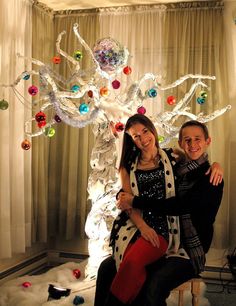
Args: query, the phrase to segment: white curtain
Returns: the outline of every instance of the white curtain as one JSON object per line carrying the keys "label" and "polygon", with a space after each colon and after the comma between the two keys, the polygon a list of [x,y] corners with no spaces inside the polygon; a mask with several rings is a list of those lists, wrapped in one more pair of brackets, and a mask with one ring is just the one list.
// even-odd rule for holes
{"label": "white curtain", "polygon": [[[33,57],[42,60],[45,64],[52,65],[51,58],[56,55],[55,42],[58,34],[65,30],[66,34],[63,38],[61,47],[71,56],[76,49],[81,48],[72,30],[74,23],[78,23],[80,33],[91,48],[98,38],[109,36],[116,39],[129,49],[130,55],[129,64],[134,72],[128,78],[122,76],[122,83],[129,85],[147,72],[163,75],[162,83],[170,83],[188,73],[197,73],[217,76],[215,81],[211,82],[207,103],[200,107],[194,100],[191,105],[192,112],[202,111],[207,114],[226,105],[227,97],[227,84],[223,20],[223,4],[217,1],[171,4],[164,7],[159,5],[127,7],[81,11],[65,11],[56,13],[35,2],[33,13],[33,20],[31,20],[31,2],[24,0],[2,0],[0,4],[0,27],[1,84],[11,84],[22,71],[30,69],[22,59],[17,59],[15,55],[18,51],[25,56],[31,57],[31,43],[33,47]],[[68,239],[84,235],[84,227],[87,214],[90,208],[87,198],[87,186],[90,169],[89,161],[93,143],[93,135],[90,127],[77,129],[61,123],[56,126],[56,135],[50,139],[40,136],[32,139],[34,149],[27,151],[22,150],[21,143],[24,138],[24,122],[31,117],[31,109],[20,103],[10,88],[0,87],[0,98],[9,101],[9,110],[0,110],[0,133],[1,137],[0,154],[0,257],[11,257],[12,253],[23,252],[32,241],[48,241],[49,236],[59,236]],[[217,217],[216,226],[215,246],[221,248],[227,247],[230,234],[226,229],[231,221],[228,212],[228,164],[227,155],[229,140],[228,115],[226,114],[209,124],[213,140],[210,153],[211,160],[220,162],[225,169],[225,178],[226,184],[223,204]],[[159,95],[154,104],[150,99],[145,103],[148,115],[154,115],[168,107],[163,101],[163,95]],[[53,68],[66,77],[70,76],[71,68],[65,61],[59,66]],[[27,90],[30,80],[17,85],[17,90],[29,101]],[[82,69],[91,67],[91,62],[83,50]],[[173,92],[178,98],[186,91],[188,84]],[[40,109],[40,104],[33,109],[33,114]],[[31,28],[33,24],[33,41],[31,42]],[[31,153],[33,171],[31,176]]]}
{"label": "white curtain", "polygon": [[[203,87],[199,89],[191,101],[191,112],[197,114],[202,112],[205,116],[228,105],[228,92],[225,36],[223,19],[224,7],[222,3],[217,1],[210,1],[208,2],[182,3],[178,3],[174,5],[168,5],[163,36],[163,50],[165,53],[163,57],[164,71],[166,71],[166,82],[171,83],[181,76],[189,73],[216,76],[216,81],[204,81],[210,87],[207,90]],[[212,143],[208,151],[211,162],[218,161],[224,169],[224,177],[225,181],[224,196],[215,224],[215,235],[212,246],[219,249],[228,247],[230,233],[227,226],[230,222],[229,209],[229,159],[228,155],[229,149],[229,112],[207,124],[212,139]],[[179,98],[183,96],[189,86],[188,81],[186,83],[178,87],[178,90],[174,90],[173,94]],[[205,103],[200,105],[196,101],[198,95],[200,90],[206,90],[208,96]]]}
{"label": "white curtain", "polygon": [[[27,247],[31,245],[31,198],[32,194],[31,185],[31,151],[24,151],[21,147],[21,142],[25,139],[24,130],[24,122],[31,117],[31,104],[29,95],[27,93],[27,83],[23,80],[14,88],[5,87],[0,86],[0,100],[5,99],[9,104],[8,110],[0,110],[0,137],[1,141],[0,146],[0,258],[10,258],[13,253],[24,253]],[[0,84],[13,84],[18,76],[25,70],[31,70],[29,64],[15,55],[18,53],[25,56],[31,57],[31,31],[32,27],[31,12],[31,1],[25,0],[1,0],[0,5]],[[27,97],[26,104],[23,97]]]}

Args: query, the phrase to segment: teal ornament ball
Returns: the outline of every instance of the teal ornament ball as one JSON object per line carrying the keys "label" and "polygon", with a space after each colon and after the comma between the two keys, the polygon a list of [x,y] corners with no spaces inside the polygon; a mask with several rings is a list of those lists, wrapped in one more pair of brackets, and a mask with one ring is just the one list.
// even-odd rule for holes
{"label": "teal ornament ball", "polygon": [[89,105],[85,103],[82,103],[79,107],[79,112],[83,115],[88,113],[89,111]]}
{"label": "teal ornament ball", "polygon": [[2,99],[1,101],[0,99],[0,108],[1,110],[5,110],[8,109],[9,104],[6,100]]}
{"label": "teal ornament ball", "polygon": [[147,95],[151,98],[155,98],[157,96],[157,92],[156,89],[152,88],[147,91]]}
{"label": "teal ornament ball", "polygon": [[23,78],[24,80],[28,80],[30,77],[30,75],[26,72],[23,73]]}
{"label": "teal ornament ball", "polygon": [[84,303],[85,301],[83,297],[81,296],[75,296],[74,300],[73,301],[74,306],[75,305],[79,305]]}
{"label": "teal ornament ball", "polygon": [[205,103],[205,99],[201,97],[198,97],[197,99],[197,103],[200,104],[204,104]]}
{"label": "teal ornament ball", "polygon": [[79,91],[80,87],[79,85],[74,85],[71,87],[71,91],[75,93]]}

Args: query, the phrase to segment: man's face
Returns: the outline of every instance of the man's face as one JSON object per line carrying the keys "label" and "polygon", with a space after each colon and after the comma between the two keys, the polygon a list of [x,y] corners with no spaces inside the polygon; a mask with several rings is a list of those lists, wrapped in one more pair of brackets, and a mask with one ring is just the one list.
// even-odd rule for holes
{"label": "man's face", "polygon": [[205,139],[204,133],[202,129],[200,127],[196,126],[187,126],[189,127],[185,127],[182,131],[182,139],[183,140],[179,141],[179,145],[184,151],[187,157],[191,160],[197,160],[206,150],[211,141],[211,139],[209,138]]}

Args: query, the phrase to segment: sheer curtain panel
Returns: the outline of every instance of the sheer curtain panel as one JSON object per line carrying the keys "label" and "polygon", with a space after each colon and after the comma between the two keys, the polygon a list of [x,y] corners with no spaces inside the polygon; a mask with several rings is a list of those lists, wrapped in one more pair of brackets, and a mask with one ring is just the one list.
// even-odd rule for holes
{"label": "sheer curtain panel", "polygon": [[[27,83],[21,81],[15,88],[4,87],[0,86],[0,99],[6,100],[9,104],[8,110],[0,110],[0,137],[1,141],[0,146],[0,258],[10,258],[15,253],[24,253],[27,247],[31,245],[31,151],[24,151],[21,147],[21,143],[24,139],[24,121],[31,118],[31,105],[30,98],[27,98],[28,102],[22,104],[23,96],[27,97]],[[26,56],[31,57],[31,22],[31,1],[25,0],[1,0],[0,5],[0,84],[12,84],[21,73],[26,70],[31,70],[30,64],[17,57],[17,53]]]}

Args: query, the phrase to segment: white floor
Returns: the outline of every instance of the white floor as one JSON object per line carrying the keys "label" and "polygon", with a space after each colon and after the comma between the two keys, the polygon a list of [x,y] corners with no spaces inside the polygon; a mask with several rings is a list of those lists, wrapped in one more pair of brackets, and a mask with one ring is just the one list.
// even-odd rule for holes
{"label": "white floor", "polygon": [[[82,263],[78,263],[70,262],[56,267],[41,275],[19,277],[13,280],[7,282],[0,286],[0,306],[31,306],[70,305],[74,305],[73,301],[76,296],[80,296],[84,298],[83,306],[93,306],[95,287],[95,280],[91,281],[84,278],[84,271],[87,261],[83,261]],[[48,297],[48,289],[50,283],[60,288],[66,288],[71,289],[71,293],[68,297],[55,300],[47,301]],[[200,306],[209,306],[210,304],[208,300],[203,296],[206,289],[204,282],[202,285]],[[177,306],[177,296],[173,295],[168,299],[168,306]],[[185,295],[185,306],[191,306],[191,297],[190,293]],[[77,280],[72,271],[78,268],[81,272],[81,277]],[[30,285],[27,289],[22,284],[29,281]]]}

